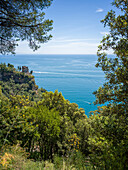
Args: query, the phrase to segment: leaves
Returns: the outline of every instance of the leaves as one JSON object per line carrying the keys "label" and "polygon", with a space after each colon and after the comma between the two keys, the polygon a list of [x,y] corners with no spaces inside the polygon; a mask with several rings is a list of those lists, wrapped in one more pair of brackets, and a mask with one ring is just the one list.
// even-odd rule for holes
{"label": "leaves", "polygon": [[35,51],[36,50],[40,47],[39,45],[40,43],[44,43],[51,39],[52,36],[46,34],[52,29],[52,25],[53,21],[51,20],[44,20],[44,15],[46,14],[42,11],[47,7],[50,6],[52,0],[48,0],[28,1],[11,0],[11,2],[8,0],[4,0],[0,1],[0,49],[0,53],[5,54],[11,53],[14,54],[17,45],[17,40],[20,41],[27,40],[29,44],[29,47]]}
{"label": "leaves", "polygon": [[[101,21],[105,27],[108,26],[111,32],[103,38],[97,52],[98,58],[98,62],[95,67],[101,67],[105,74],[106,82],[94,93],[96,97],[96,104],[105,104],[107,106],[99,107],[97,111],[93,112],[94,116],[93,114],[90,118],[91,128],[89,139],[91,162],[95,161],[97,166],[102,168],[109,169],[128,169],[127,158],[128,149],[126,145],[128,145],[128,126],[127,122],[128,116],[128,86],[127,82],[128,78],[128,29],[127,17],[128,7],[126,0],[115,0],[112,4],[121,10],[120,15],[117,15],[115,11],[111,10],[105,17],[105,19]],[[114,54],[112,57],[107,57],[106,50],[112,49]]]}

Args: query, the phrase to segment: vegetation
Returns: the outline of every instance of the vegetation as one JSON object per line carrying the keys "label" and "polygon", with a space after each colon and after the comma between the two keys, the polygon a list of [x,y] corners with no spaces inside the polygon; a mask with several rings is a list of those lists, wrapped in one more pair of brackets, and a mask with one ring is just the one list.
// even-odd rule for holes
{"label": "vegetation", "polygon": [[38,43],[44,43],[48,41],[52,36],[46,34],[52,29],[52,25],[53,21],[48,20],[44,20],[45,12],[44,14],[43,10],[51,5],[51,0],[41,0],[31,1],[21,0],[23,1],[17,0],[1,0],[0,3],[0,53],[5,54],[11,53],[15,54],[15,49],[18,44],[19,43],[17,43],[20,39],[21,41],[26,40],[29,42],[29,47],[35,51],[36,50],[40,47]]}
{"label": "vegetation", "polygon": [[54,157],[54,161],[53,162],[47,161],[36,161],[36,162],[30,159],[27,159],[29,155],[25,150],[18,145],[15,146],[7,147],[3,151],[3,153],[0,158],[0,169],[4,170],[5,169],[18,169],[29,170],[27,169],[34,170],[40,170],[38,169],[45,170],[58,170],[62,169],[65,170],[78,169],[91,170],[94,168],[90,165],[82,167],[81,164],[83,164],[79,161],[81,161],[81,157],[77,154],[74,158],[76,158],[74,161],[73,158],[68,158],[68,159],[61,158],[57,156]]}
{"label": "vegetation", "polygon": [[[106,82],[94,93],[96,97],[96,103],[103,104],[105,106],[100,107],[87,118],[83,109],[79,109],[77,104],[71,103],[62,96],[63,95],[56,90],[55,92],[48,92],[42,89],[36,87],[33,75],[20,72],[20,66],[17,71],[12,65],[5,66],[7,65],[3,64],[0,65],[1,82],[0,95],[0,168],[3,169],[70,169],[112,169],[123,170],[128,169],[128,99],[128,79],[127,81],[128,73],[128,31],[127,14],[128,8],[126,0],[115,0],[112,4],[122,11],[118,17],[114,11],[110,11],[102,22],[110,28],[110,33],[104,37],[98,50],[98,63],[95,65],[102,68],[106,75]],[[111,58],[107,57],[104,51],[108,50],[109,48],[113,50],[115,55]]]}
{"label": "vegetation", "polygon": [[[6,66],[5,64],[1,64],[1,76],[5,73],[8,74],[8,81],[4,78],[1,82],[0,101],[0,110],[1,114],[0,119],[0,147],[4,148],[5,144],[12,145],[16,145],[19,141],[21,147],[26,148],[26,151],[30,153],[29,157],[38,160],[54,160],[54,155],[62,156],[69,156],[73,152],[80,151],[84,150],[83,154],[87,155],[86,150],[88,149],[84,149],[81,141],[86,138],[84,135],[79,135],[77,129],[80,125],[82,131],[84,123],[87,119],[87,118],[83,109],[79,109],[77,104],[71,103],[67,100],[65,100],[61,93],[56,90],[54,93],[45,91],[40,98],[39,90],[38,88],[36,95],[31,97],[32,94],[31,91],[34,92],[34,88],[35,84],[32,85],[34,87],[28,86],[31,90],[26,90],[26,86],[21,86],[25,83],[31,81],[32,75],[28,75],[18,71],[16,71],[12,65]],[[16,89],[17,85],[24,87],[17,93]],[[26,78],[20,79],[20,85],[18,82],[20,76],[21,78],[23,74]],[[6,88],[7,84],[8,83],[8,88]],[[16,77],[18,73],[19,77]],[[13,84],[9,84],[11,82]],[[38,100],[36,99],[38,96]]]}
{"label": "vegetation", "polygon": [[21,95],[29,96],[30,100],[34,100],[36,101],[41,99],[42,97],[42,93],[46,91],[47,90],[43,89],[44,88],[38,89],[38,87],[35,83],[34,76],[32,74],[28,73],[20,72],[19,69],[16,70],[13,65],[9,64],[6,66],[5,62],[4,64],[0,64],[0,85],[3,93],[9,98],[11,94],[12,96]]}
{"label": "vegetation", "polygon": [[[107,169],[127,169],[128,167],[128,123],[127,125],[128,117],[128,58],[128,23],[127,16],[128,8],[127,1],[123,0],[115,0],[112,4],[120,10],[121,10],[120,15],[117,16],[115,11],[111,10],[102,21],[104,24],[104,26],[108,26],[110,30],[110,33],[104,37],[98,50],[98,62],[95,67],[101,67],[104,72],[106,76],[106,80],[105,84],[101,87],[94,93],[97,99],[95,103],[103,104],[107,102],[106,106],[105,106],[94,112],[94,116],[92,116],[92,125],[93,129],[92,130],[92,134],[89,140],[90,145],[91,159],[96,162],[99,167]],[[104,51],[112,49],[115,55],[111,58],[108,58]]]}

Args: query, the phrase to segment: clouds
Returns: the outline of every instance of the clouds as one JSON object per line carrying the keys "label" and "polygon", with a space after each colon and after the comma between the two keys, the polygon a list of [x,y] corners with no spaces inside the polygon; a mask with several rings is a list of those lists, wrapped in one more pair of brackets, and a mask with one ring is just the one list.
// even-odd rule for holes
{"label": "clouds", "polygon": [[45,44],[41,45],[41,48],[37,51],[33,53],[33,51],[29,49],[29,48],[26,41],[22,42],[20,42],[20,44],[17,48],[17,53],[20,54],[96,54],[97,48],[99,44],[100,39],[86,39],[84,38],[78,39],[67,37],[60,37],[52,40]]}
{"label": "clouds", "polygon": [[90,38],[79,38],[79,39],[64,37],[58,37],[60,38],[56,38],[50,41],[50,42],[59,43],[70,43],[79,42],[92,41],[98,40],[100,39]]}
{"label": "clouds", "polygon": [[[41,45],[41,48],[34,52],[28,47],[28,45],[27,41],[21,42],[20,41],[18,48],[17,46],[16,53],[19,54],[96,54],[97,50],[98,50],[98,46],[100,42],[100,39],[95,39],[97,38],[91,39],[92,38],[88,39],[82,38],[77,39],[68,37],[57,37],[59,38],[55,38],[48,42],[48,43]],[[106,52],[109,54],[112,54],[113,52],[114,51],[110,50]],[[104,35],[109,32],[100,32],[100,34]]]}
{"label": "clouds", "polygon": [[[100,39],[72,39],[74,38],[70,39],[71,38],[67,39],[69,38],[65,39],[60,39],[59,37],[59,40],[57,39],[54,40],[54,39],[50,42],[49,43],[49,47],[54,47],[59,49],[60,48],[69,48],[73,49],[73,51],[76,49],[83,47],[84,48],[93,47],[97,47],[99,43],[98,44],[99,40]],[[93,49],[92,50],[93,52]]]}
{"label": "clouds", "polygon": [[95,11],[98,13],[105,11],[101,8],[99,8]]}

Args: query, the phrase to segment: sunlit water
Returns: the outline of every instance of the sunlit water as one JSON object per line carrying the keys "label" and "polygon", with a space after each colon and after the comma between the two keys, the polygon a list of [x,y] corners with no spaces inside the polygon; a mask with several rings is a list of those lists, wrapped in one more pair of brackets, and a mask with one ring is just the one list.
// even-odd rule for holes
{"label": "sunlit water", "polygon": [[94,110],[98,107],[93,105],[94,100],[95,102],[95,97],[92,93],[96,90],[97,90],[99,86],[103,84],[104,80],[104,73],[99,69],[95,67],[95,65],[97,61],[97,56],[95,55],[17,55],[15,56],[0,56],[0,62],[4,63],[10,63],[14,65],[16,69],[18,65],[19,66],[28,66],[30,71],[33,70],[33,74],[35,77],[36,84],[40,87],[42,87],[49,91],[55,91],[55,89],[58,89],[59,93],[61,91],[64,97],[70,101],[70,102],[74,102],[78,104],[80,108],[84,108],[85,110],[85,114],[89,116],[89,112]]}

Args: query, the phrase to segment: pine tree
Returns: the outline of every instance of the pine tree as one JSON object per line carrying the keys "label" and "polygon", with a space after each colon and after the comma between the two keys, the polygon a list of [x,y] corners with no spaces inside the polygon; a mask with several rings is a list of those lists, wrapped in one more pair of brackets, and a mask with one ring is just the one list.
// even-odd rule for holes
{"label": "pine tree", "polygon": [[[116,107],[121,108],[117,111],[121,111],[122,108],[122,112],[127,113],[128,111],[128,4],[127,0],[115,0],[112,4],[119,10],[120,14],[118,16],[115,11],[111,10],[106,16],[104,20],[100,21],[104,24],[105,27],[108,26],[110,30],[110,33],[103,37],[102,42],[101,40],[101,45],[99,45],[97,54],[98,56],[98,62],[95,67],[101,67],[104,72],[106,76],[106,81],[103,86],[98,89],[94,94],[95,94],[97,99],[95,103],[103,104],[107,101],[111,106],[116,105]],[[111,57],[107,57],[106,51],[111,50],[109,49],[113,50],[114,56],[110,58]]]}
{"label": "pine tree", "polygon": [[29,42],[29,47],[35,51],[36,50],[40,47],[39,44],[47,42],[52,36],[46,34],[52,29],[52,25],[53,21],[51,20],[45,20],[44,18],[45,14],[43,10],[51,5],[51,0],[30,0],[32,1],[26,0],[0,0],[0,53],[5,54],[11,53],[15,53],[15,49],[18,44],[19,43],[17,43],[20,39],[21,41],[26,40]]}

